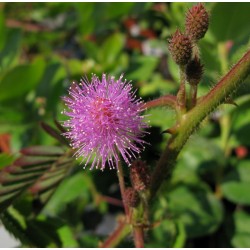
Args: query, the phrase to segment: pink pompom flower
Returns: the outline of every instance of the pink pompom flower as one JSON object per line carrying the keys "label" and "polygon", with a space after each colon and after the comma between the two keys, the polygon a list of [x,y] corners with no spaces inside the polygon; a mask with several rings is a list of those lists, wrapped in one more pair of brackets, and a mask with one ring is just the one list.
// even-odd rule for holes
{"label": "pink pompom flower", "polygon": [[76,157],[82,157],[86,160],[85,167],[91,159],[93,160],[90,169],[97,168],[105,170],[106,161],[111,169],[116,168],[118,163],[120,154],[126,163],[130,165],[132,159],[138,155],[144,147],[145,141],[142,139],[145,133],[144,129],[148,127],[141,113],[144,109],[144,105],[140,97],[138,100],[132,89],[130,82],[124,81],[122,76],[117,80],[113,77],[103,74],[101,80],[95,75],[93,75],[90,83],[87,79],[82,79],[80,84],[73,83],[69,90],[69,96],[63,98],[68,109],[62,112],[70,118],[63,122],[63,126],[67,128],[67,132],[64,134],[71,142],[72,148],[76,149]]}

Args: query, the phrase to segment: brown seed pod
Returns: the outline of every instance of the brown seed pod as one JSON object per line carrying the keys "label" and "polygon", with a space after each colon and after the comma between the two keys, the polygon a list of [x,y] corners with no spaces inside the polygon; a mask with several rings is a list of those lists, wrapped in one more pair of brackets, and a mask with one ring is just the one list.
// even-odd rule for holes
{"label": "brown seed pod", "polygon": [[140,160],[137,160],[133,162],[130,168],[130,177],[133,188],[139,192],[142,191],[146,190],[149,187],[150,183],[150,173],[146,163]]}
{"label": "brown seed pod", "polygon": [[188,83],[192,85],[198,85],[201,80],[203,73],[203,65],[198,57],[194,57],[187,65],[186,70],[186,78]]}
{"label": "brown seed pod", "polygon": [[174,61],[179,65],[186,65],[191,58],[192,54],[192,44],[188,36],[182,34],[178,29],[173,35],[169,41],[169,50],[171,54]]}
{"label": "brown seed pod", "polygon": [[139,205],[139,201],[140,201],[139,195],[136,190],[135,190],[131,187],[129,187],[125,189],[124,197],[125,195],[125,200],[124,202],[130,207],[137,207]]}
{"label": "brown seed pod", "polygon": [[189,9],[186,15],[186,22],[185,24],[186,32],[190,38],[194,41],[196,41],[204,37],[205,34],[208,29],[209,23],[209,15],[203,4],[199,3],[190,9]]}

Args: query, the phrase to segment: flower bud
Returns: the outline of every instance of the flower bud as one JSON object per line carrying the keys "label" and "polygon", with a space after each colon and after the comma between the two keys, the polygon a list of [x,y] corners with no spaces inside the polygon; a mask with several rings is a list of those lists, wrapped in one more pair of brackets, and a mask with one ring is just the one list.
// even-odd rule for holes
{"label": "flower bud", "polygon": [[194,6],[190,9],[189,10],[186,15],[186,21],[185,25],[186,29],[186,32],[190,38],[194,41],[196,41],[204,37],[209,25],[209,15],[205,8],[203,4],[199,3],[198,4]]}
{"label": "flower bud", "polygon": [[131,187],[129,187],[125,189],[125,191],[124,196],[125,200],[124,202],[130,207],[137,207],[139,205],[139,201],[140,201],[139,195],[136,190],[135,190]]}
{"label": "flower bud", "polygon": [[173,35],[169,41],[169,50],[172,56],[174,61],[179,65],[186,65],[190,59],[192,55],[192,45],[190,40],[189,37],[183,34],[178,30],[173,34]]}
{"label": "flower bud", "polygon": [[203,73],[203,65],[198,57],[194,57],[187,65],[186,70],[186,78],[188,83],[192,85],[198,85],[201,80]]}
{"label": "flower bud", "polygon": [[147,166],[144,161],[139,160],[137,160],[133,162],[130,168],[130,178],[134,189],[138,191],[138,192],[146,190],[149,187],[150,183],[150,175],[149,170]]}

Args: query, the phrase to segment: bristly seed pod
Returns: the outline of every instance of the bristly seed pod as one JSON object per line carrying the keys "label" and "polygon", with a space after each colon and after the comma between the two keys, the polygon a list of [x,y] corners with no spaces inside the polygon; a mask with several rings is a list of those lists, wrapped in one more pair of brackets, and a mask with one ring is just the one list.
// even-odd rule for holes
{"label": "bristly seed pod", "polygon": [[146,163],[140,160],[137,160],[133,162],[130,168],[130,178],[134,189],[139,192],[148,189],[148,188],[150,184],[150,173]]}
{"label": "bristly seed pod", "polygon": [[204,37],[205,34],[208,29],[209,23],[209,15],[205,8],[203,4],[199,3],[190,9],[189,9],[186,15],[186,21],[185,25],[186,29],[186,32],[190,38],[194,41],[196,41]]}
{"label": "bristly seed pod", "polygon": [[201,80],[203,73],[203,65],[198,57],[194,57],[187,65],[186,70],[186,76],[187,82],[191,85],[198,85]]}
{"label": "bristly seed pod", "polygon": [[188,36],[182,34],[178,29],[173,35],[169,41],[169,50],[172,56],[174,61],[179,65],[186,65],[191,58],[192,54],[192,44]]}
{"label": "bristly seed pod", "polygon": [[125,201],[124,202],[130,207],[137,207],[139,205],[139,201],[140,201],[139,195],[136,190],[135,190],[131,187],[129,187],[125,189],[124,197]]}

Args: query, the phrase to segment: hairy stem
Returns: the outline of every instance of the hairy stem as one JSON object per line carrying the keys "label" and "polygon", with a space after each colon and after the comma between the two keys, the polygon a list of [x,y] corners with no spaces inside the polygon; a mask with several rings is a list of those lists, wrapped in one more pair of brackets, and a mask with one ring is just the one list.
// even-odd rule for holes
{"label": "hairy stem", "polygon": [[162,154],[152,176],[151,189],[150,187],[151,195],[152,199],[166,177],[171,173],[176,161],[177,156],[187,141],[191,134],[195,133],[194,132],[205,117],[210,113],[218,106],[225,101],[225,99],[237,89],[243,81],[250,73],[250,51],[248,51],[234,67],[217,83],[211,91],[200,100],[199,104],[192,109],[187,113],[182,116],[180,121],[177,127],[177,131],[171,138],[168,143],[166,148]]}
{"label": "hairy stem", "polygon": [[146,102],[145,105],[145,107],[146,109],[156,107],[164,106],[168,106],[174,109],[175,109],[176,101],[176,97],[172,95],[166,95],[164,96],[163,96],[154,100]]}
{"label": "hairy stem", "polygon": [[125,222],[121,222],[117,228],[106,240],[106,241],[101,244],[100,244],[99,248],[109,248],[116,247],[131,231],[132,227],[124,221]]}
{"label": "hairy stem", "polygon": [[118,167],[117,175],[118,175],[120,189],[123,202],[125,213],[128,220],[129,212],[129,208],[126,204],[124,196],[125,192],[125,185],[124,181],[123,170],[121,165],[121,161],[120,160],[117,167]]}
{"label": "hairy stem", "polygon": [[137,248],[141,248],[144,247],[144,228],[145,224],[144,213],[144,206],[141,202],[138,207],[133,209],[132,219],[133,231],[135,247]]}
{"label": "hairy stem", "polygon": [[177,94],[177,104],[178,112],[179,116],[180,116],[186,112],[186,97],[185,80],[186,76],[185,75],[185,66],[180,66],[180,86],[179,90]]}
{"label": "hairy stem", "polygon": [[190,86],[190,97],[191,101],[190,108],[194,108],[192,107],[196,106],[197,96],[197,85],[194,85]]}
{"label": "hairy stem", "polygon": [[138,248],[144,248],[144,234],[143,227],[139,226],[134,226],[133,231],[134,229],[134,237],[135,247]]}

